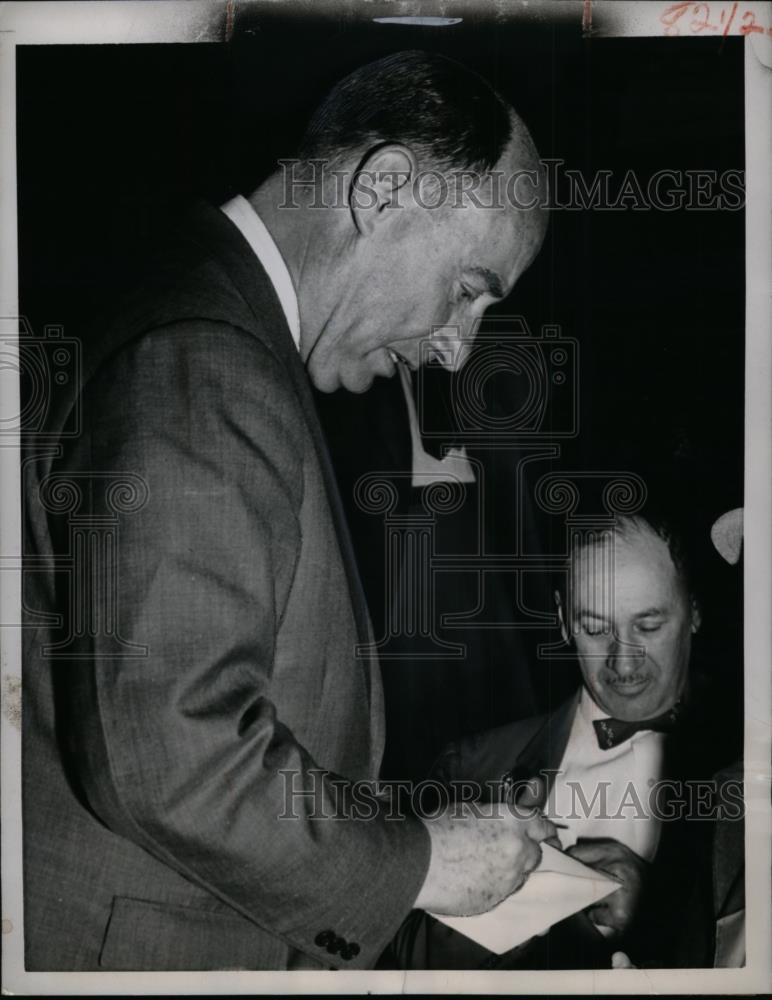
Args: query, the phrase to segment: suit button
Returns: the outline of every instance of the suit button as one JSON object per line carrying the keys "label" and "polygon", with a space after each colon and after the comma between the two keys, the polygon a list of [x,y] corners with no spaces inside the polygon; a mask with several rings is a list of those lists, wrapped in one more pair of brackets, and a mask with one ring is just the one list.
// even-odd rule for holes
{"label": "suit button", "polygon": [[359,945],[355,942],[351,942],[345,944],[340,953],[342,958],[347,961],[348,961],[357,956],[360,951]]}
{"label": "suit button", "polygon": [[321,948],[326,947],[335,940],[335,933],[331,930],[325,930],[316,935],[315,944]]}
{"label": "suit button", "polygon": [[345,944],[340,938],[336,937],[326,945],[326,949],[330,954],[334,954],[338,953]]}

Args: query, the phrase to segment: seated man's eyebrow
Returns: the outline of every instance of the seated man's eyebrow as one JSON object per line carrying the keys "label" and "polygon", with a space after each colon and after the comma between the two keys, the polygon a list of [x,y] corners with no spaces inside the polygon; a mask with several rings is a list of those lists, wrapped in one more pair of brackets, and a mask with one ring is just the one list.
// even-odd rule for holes
{"label": "seated man's eyebrow", "polygon": [[582,610],[573,615],[571,626],[573,631],[590,627],[600,630],[605,634],[610,634],[613,630],[614,626],[611,620],[603,615],[587,610]]}
{"label": "seated man's eyebrow", "polygon": [[608,619],[604,616],[595,612],[590,611],[586,610],[581,610],[577,616],[583,619],[592,619],[598,621],[604,622],[608,622]]}
{"label": "seated man's eyebrow", "polygon": [[487,268],[479,266],[472,266],[468,268],[469,272],[480,277],[485,281],[487,289],[491,295],[500,299],[504,297],[504,293],[502,283],[500,277],[493,271]]}

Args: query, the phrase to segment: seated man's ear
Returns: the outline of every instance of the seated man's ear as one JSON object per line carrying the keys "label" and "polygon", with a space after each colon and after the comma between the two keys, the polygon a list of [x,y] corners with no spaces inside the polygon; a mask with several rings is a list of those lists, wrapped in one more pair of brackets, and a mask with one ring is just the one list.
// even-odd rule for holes
{"label": "seated man's ear", "polygon": [[361,235],[370,235],[379,224],[392,221],[406,208],[411,198],[411,186],[417,175],[417,162],[410,148],[397,144],[388,144],[379,147],[367,154],[353,175],[349,191],[349,207],[355,226]]}
{"label": "seated man's ear", "polygon": [[696,634],[701,626],[701,613],[699,605],[696,599],[692,597],[690,602],[691,606],[691,630],[692,634]]}
{"label": "seated man's ear", "polygon": [[561,595],[558,589],[554,589],[554,598],[556,606],[561,634],[564,641],[568,644],[570,640],[569,630],[567,624]]}

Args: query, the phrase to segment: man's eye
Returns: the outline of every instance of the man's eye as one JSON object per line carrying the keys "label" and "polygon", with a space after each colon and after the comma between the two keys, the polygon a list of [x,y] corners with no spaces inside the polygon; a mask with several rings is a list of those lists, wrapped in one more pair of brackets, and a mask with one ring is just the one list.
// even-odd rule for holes
{"label": "man's eye", "polygon": [[662,623],[642,623],[638,625],[639,631],[646,632],[655,632],[661,628]]}
{"label": "man's eye", "polygon": [[591,626],[583,625],[582,630],[586,635],[591,636],[598,636],[604,633],[602,627],[593,625]]}
{"label": "man's eye", "polygon": [[460,287],[458,296],[459,300],[466,301],[473,301],[478,297],[478,293],[463,284]]}

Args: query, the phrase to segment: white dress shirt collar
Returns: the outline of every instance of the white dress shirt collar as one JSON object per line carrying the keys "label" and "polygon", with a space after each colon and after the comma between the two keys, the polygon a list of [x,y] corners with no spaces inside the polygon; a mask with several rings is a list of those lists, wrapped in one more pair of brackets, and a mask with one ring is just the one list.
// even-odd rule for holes
{"label": "white dress shirt collar", "polygon": [[[662,777],[665,735],[647,730],[640,731],[609,750],[600,749],[592,722],[609,716],[593,700],[587,689],[583,687],[567,743],[551,791],[547,815],[565,825],[559,834],[563,848],[569,847],[580,837],[611,837],[624,843],[642,857],[650,861],[656,854],[661,824],[651,811],[650,797],[652,785]],[[584,808],[576,788],[581,789],[585,802],[593,804],[588,813]]]}
{"label": "white dress shirt collar", "polygon": [[241,195],[237,195],[220,207],[223,212],[241,232],[265,270],[276,292],[297,349],[300,350],[300,324],[298,298],[288,268],[271,234],[258,214],[248,200]]}
{"label": "white dress shirt collar", "polygon": [[610,718],[609,714],[600,707],[593,699],[586,686],[582,685],[581,694],[579,705],[579,709],[587,723],[591,725],[593,721]]}

